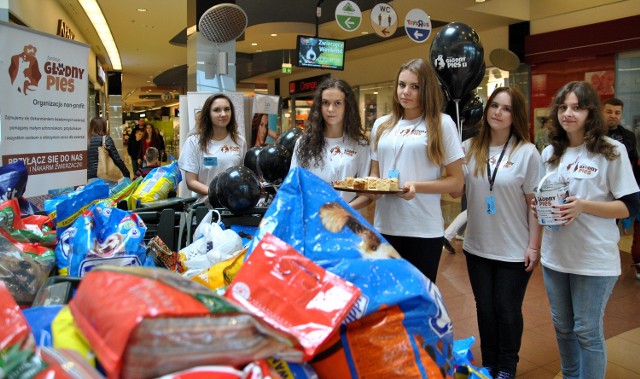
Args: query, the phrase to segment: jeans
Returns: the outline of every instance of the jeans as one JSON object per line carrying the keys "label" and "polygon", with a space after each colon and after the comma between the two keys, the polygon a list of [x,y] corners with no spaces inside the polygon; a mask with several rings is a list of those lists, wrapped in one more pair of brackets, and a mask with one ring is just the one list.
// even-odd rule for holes
{"label": "jeans", "polygon": [[399,254],[422,272],[428,279],[435,283],[437,275],[439,263],[443,247],[443,237],[431,238],[407,237],[382,234],[385,239],[394,247]]}
{"label": "jeans", "polygon": [[515,375],[518,361],[523,331],[523,324],[522,305],[528,283],[533,272],[526,272],[523,262],[507,262],[483,258],[464,251],[467,262],[467,268],[475,300],[483,366],[490,367]]}
{"label": "jeans", "polygon": [[589,378],[600,379],[605,377],[607,359],[605,342],[603,330],[603,318],[606,305],[618,278],[617,276],[590,276],[562,273],[543,267],[543,277],[551,308],[551,312],[561,359],[563,377],[570,379],[577,378],[584,379]]}

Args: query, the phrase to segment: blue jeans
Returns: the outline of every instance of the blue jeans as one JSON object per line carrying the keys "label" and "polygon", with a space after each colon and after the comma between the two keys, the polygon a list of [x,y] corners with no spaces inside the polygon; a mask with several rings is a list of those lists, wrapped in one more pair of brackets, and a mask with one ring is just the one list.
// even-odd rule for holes
{"label": "blue jeans", "polygon": [[601,379],[605,377],[607,359],[605,342],[603,330],[603,317],[606,305],[618,278],[617,276],[590,276],[562,273],[553,270],[543,266],[543,277],[551,308],[552,319],[555,329],[558,346],[561,357],[563,377],[570,379],[577,378],[584,379],[588,378]]}
{"label": "blue jeans", "polygon": [[476,304],[477,317],[483,366],[490,367],[515,375],[518,362],[523,330],[523,324],[522,305],[528,283],[533,272],[526,272],[523,262],[507,262],[483,258],[464,251],[466,258],[468,273]]}

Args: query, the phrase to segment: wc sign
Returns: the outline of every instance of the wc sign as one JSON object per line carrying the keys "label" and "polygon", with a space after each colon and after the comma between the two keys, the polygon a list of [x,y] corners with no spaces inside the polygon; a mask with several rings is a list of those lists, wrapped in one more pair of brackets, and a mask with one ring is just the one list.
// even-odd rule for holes
{"label": "wc sign", "polygon": [[405,24],[404,24],[407,36],[415,42],[420,43],[425,42],[429,37],[431,33],[432,27],[431,23],[430,18],[427,13],[420,9],[415,8],[409,11],[405,18]]}
{"label": "wc sign", "polygon": [[398,17],[393,7],[385,3],[381,3],[374,6],[370,12],[371,20],[371,25],[375,33],[379,36],[385,38],[391,37],[396,32],[398,24]]}

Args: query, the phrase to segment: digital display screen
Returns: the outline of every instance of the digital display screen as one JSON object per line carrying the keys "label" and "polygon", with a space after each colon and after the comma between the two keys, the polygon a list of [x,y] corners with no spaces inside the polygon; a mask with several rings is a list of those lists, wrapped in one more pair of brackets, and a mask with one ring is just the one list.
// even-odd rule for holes
{"label": "digital display screen", "polygon": [[319,68],[323,69],[344,70],[345,45],[345,41],[323,38],[299,35],[297,38],[297,66],[302,67]]}

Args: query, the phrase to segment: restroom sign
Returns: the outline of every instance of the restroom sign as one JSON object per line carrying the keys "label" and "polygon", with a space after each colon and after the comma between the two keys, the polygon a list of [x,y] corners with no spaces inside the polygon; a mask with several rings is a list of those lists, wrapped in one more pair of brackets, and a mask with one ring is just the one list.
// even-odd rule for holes
{"label": "restroom sign", "polygon": [[375,33],[381,37],[386,38],[392,36],[396,32],[398,24],[398,17],[393,7],[385,3],[380,3],[373,7],[370,14],[371,18],[371,25]]}
{"label": "restroom sign", "polygon": [[432,28],[430,18],[427,13],[420,9],[415,8],[409,11],[406,16],[404,25],[407,35],[411,39],[415,42],[420,43],[425,42],[429,37],[431,33]]}
{"label": "restroom sign", "polygon": [[343,1],[338,4],[335,13],[335,17],[336,21],[341,28],[346,31],[350,32],[358,29],[361,23],[362,19],[362,14],[360,9],[357,4],[352,1]]}

